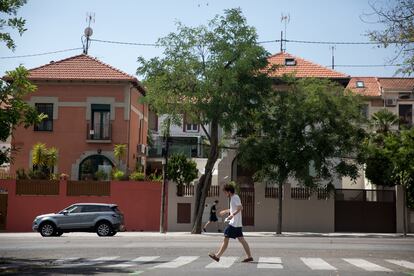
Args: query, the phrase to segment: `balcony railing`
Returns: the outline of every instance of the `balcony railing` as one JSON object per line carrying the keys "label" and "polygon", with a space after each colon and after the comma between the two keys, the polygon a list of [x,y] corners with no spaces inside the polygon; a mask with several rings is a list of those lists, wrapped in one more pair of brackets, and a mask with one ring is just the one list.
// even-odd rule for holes
{"label": "balcony railing", "polygon": [[86,140],[89,142],[110,142],[112,139],[112,125],[111,123],[103,124],[98,123],[94,124],[89,124],[88,122],[86,132]]}

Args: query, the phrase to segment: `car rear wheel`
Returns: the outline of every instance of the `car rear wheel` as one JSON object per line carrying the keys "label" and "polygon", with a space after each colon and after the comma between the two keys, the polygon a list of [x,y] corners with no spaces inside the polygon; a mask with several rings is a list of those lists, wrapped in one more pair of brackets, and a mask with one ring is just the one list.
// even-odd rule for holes
{"label": "car rear wheel", "polygon": [[117,234],[117,231],[113,231],[107,236],[113,236]]}
{"label": "car rear wheel", "polygon": [[96,231],[98,236],[111,236],[112,231],[113,233],[112,225],[108,222],[101,222],[97,224]]}
{"label": "car rear wheel", "polygon": [[56,232],[56,228],[54,224],[50,222],[44,222],[40,227],[40,234],[44,237],[49,237],[54,236]]}

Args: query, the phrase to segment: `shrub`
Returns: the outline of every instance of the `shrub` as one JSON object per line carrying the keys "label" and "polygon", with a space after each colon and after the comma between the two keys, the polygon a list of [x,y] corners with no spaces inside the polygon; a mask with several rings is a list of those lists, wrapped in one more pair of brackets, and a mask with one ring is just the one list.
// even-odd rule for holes
{"label": "shrub", "polygon": [[21,180],[28,179],[28,177],[24,169],[23,168],[19,168],[16,172],[16,178],[17,180]]}
{"label": "shrub", "polygon": [[38,170],[30,170],[29,169],[28,176],[30,179],[45,180],[49,179],[49,177],[44,171]]}
{"label": "shrub", "polygon": [[145,180],[145,177],[144,173],[136,171],[137,172],[133,172],[129,177],[130,180],[137,181],[141,181]]}
{"label": "shrub", "polygon": [[125,173],[123,171],[119,170],[115,170],[113,173],[113,179],[116,180],[124,180]]}
{"label": "shrub", "polygon": [[161,182],[163,181],[163,177],[162,175],[158,175],[154,173],[152,174],[150,174],[148,178],[150,181]]}
{"label": "shrub", "polygon": [[105,180],[109,179],[108,178],[108,174],[102,170],[98,170],[95,174],[95,178],[100,181]]}

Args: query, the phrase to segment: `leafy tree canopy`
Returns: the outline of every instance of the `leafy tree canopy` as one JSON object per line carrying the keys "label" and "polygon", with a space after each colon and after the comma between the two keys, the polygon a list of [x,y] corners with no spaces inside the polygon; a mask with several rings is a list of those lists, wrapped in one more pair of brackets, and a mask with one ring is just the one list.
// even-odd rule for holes
{"label": "leafy tree canopy", "polygon": [[0,0],[0,31],[1,29],[0,36],[0,41],[4,41],[9,49],[15,50],[16,46],[13,39],[9,32],[3,32],[3,30],[12,29],[16,29],[19,33],[21,35],[26,31],[25,26],[26,20],[20,17],[16,16],[19,8],[26,4],[27,0]]}
{"label": "leafy tree canopy", "polygon": [[[0,140],[5,142],[12,133],[16,126],[22,125],[26,128],[32,125],[40,122],[48,116],[43,114],[38,114],[34,107],[25,102],[23,98],[28,94],[34,92],[36,88],[28,79],[28,72],[24,67],[20,66],[13,71],[6,72],[6,77],[7,81],[0,80]],[[0,151],[0,164],[6,163],[10,163],[10,152],[4,152]]]}
{"label": "leafy tree canopy", "polygon": [[[376,23],[379,23],[384,26],[384,29],[380,30],[369,31],[368,34],[371,40],[381,42],[383,47],[387,47],[392,44],[397,46],[397,54],[394,60],[398,59],[401,55],[403,59],[403,64],[402,68],[398,69],[396,73],[412,74],[414,70],[414,47],[413,49],[414,41],[414,0],[395,0],[397,1],[373,2],[371,6],[373,10],[373,14],[368,15],[368,17],[373,16],[377,18]],[[379,8],[378,3],[386,3],[388,4]]]}
{"label": "leafy tree canopy", "polygon": [[362,104],[355,95],[338,85],[327,80],[309,79],[293,80],[289,80],[286,89],[275,92],[274,97],[268,101],[265,109],[258,119],[253,132],[241,141],[240,156],[242,163],[257,168],[256,176],[260,179],[270,179],[281,185],[291,176],[296,178],[299,182],[307,186],[316,186],[315,178],[322,179],[332,179],[338,175],[350,176],[355,179],[358,174],[358,168],[354,159],[356,157],[364,137],[364,132],[358,123],[362,120],[360,109]]}
{"label": "leafy tree canopy", "polygon": [[198,177],[198,172],[195,161],[190,160],[183,154],[175,154],[170,157],[168,164],[167,173],[169,179],[175,182],[179,185],[189,184],[192,181]]}

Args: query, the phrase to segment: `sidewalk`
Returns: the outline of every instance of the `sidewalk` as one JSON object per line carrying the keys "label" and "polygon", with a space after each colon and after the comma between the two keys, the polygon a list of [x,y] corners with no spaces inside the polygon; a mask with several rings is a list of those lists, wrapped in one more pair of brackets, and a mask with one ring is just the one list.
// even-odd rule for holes
{"label": "sidewalk", "polygon": [[[283,232],[282,235],[277,235],[273,232],[243,232],[244,236],[249,237],[304,237],[349,238],[403,238],[403,234],[399,233],[324,233],[302,232]],[[165,234],[162,234],[158,232],[121,232],[116,235],[118,237],[157,237],[186,238],[195,237],[199,238],[222,237],[224,233],[211,232],[203,233],[200,235],[193,235],[188,232],[169,232]],[[40,237],[40,233],[32,232],[13,233],[11,232],[0,232],[0,238],[5,238],[9,237],[13,238]],[[63,235],[74,237],[83,237],[96,236],[96,233],[66,233]],[[412,233],[407,234],[407,238],[414,238],[414,234]]]}

